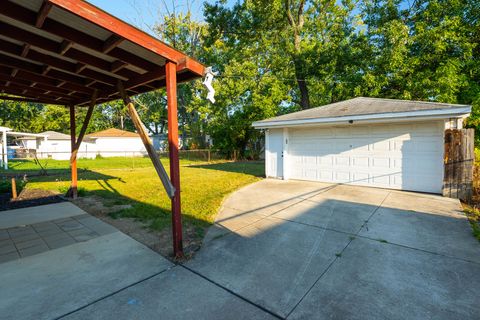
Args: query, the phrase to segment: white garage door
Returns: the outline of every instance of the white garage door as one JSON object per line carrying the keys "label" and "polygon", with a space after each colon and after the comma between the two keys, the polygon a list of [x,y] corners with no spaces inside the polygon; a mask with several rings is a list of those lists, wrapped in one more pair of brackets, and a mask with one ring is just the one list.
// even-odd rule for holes
{"label": "white garage door", "polygon": [[443,122],[421,122],[423,123],[378,125],[298,129],[289,129],[288,159],[287,166],[290,178],[295,179],[354,184],[397,189],[437,193],[441,193],[443,180],[443,134],[444,126]]}

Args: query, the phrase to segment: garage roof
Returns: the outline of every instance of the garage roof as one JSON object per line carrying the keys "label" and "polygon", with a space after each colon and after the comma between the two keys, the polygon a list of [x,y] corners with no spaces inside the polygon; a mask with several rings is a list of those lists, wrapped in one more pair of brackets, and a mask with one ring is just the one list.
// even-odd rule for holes
{"label": "garage roof", "polygon": [[263,128],[279,126],[298,125],[312,123],[330,123],[346,121],[401,118],[409,117],[436,116],[440,116],[444,118],[465,116],[471,112],[471,106],[467,105],[452,104],[432,102],[414,101],[363,97],[356,98],[301,111],[275,117],[260,121],[254,122],[253,126],[257,128]]}
{"label": "garage roof", "polygon": [[0,7],[0,98],[15,100],[64,105],[88,105],[96,91],[96,104],[120,98],[117,87],[118,82],[122,81],[128,95],[146,92],[165,86],[165,61],[175,62],[177,69],[177,82],[186,81],[203,76],[204,66],[198,62],[155,38],[82,0],[2,0]]}
{"label": "garage roof", "polygon": [[104,130],[93,133],[86,135],[87,138],[106,138],[104,137],[112,138],[110,137],[119,138],[140,138],[139,134],[133,132],[122,130],[115,128],[110,128],[105,130]]}

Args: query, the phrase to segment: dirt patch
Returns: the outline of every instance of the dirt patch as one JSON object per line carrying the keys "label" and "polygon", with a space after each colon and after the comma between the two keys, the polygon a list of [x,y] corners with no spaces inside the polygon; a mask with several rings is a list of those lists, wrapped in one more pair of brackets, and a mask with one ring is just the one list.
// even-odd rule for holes
{"label": "dirt patch", "polygon": [[51,191],[38,189],[23,189],[15,200],[11,199],[12,196],[11,193],[4,193],[0,195],[0,211],[23,208],[36,206],[41,205],[57,203],[67,201],[61,194],[55,193]]}
{"label": "dirt patch", "polygon": [[[149,224],[132,218],[118,217],[120,218],[113,218],[109,215],[121,210],[130,208],[132,205],[109,205],[107,200],[96,196],[86,196],[71,201],[76,205],[85,211],[94,216],[111,225],[143,244],[167,258],[171,260],[173,256],[172,243],[172,236],[170,227],[160,231],[149,228]],[[200,249],[202,243],[203,235],[199,234],[198,227],[189,226],[184,223],[183,236],[185,259],[189,259],[193,257],[194,253]]]}

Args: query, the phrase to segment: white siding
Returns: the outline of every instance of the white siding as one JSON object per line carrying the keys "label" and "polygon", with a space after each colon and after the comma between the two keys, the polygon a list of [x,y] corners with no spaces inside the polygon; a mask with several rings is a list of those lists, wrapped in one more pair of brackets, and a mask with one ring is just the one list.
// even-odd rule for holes
{"label": "white siding", "polygon": [[95,138],[95,146],[97,153],[104,157],[125,156],[141,156],[147,154],[146,150],[140,137],[136,138],[128,138],[106,137]]}

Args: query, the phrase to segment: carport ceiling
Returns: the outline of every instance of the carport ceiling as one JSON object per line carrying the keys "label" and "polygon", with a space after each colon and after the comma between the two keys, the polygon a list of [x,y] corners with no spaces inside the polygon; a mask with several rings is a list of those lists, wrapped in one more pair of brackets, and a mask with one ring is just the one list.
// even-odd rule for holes
{"label": "carport ceiling", "polygon": [[141,31],[82,0],[3,0],[0,9],[0,93],[0,98],[63,105],[89,105],[95,92],[97,92],[96,104],[120,98],[117,87],[119,80],[123,83],[128,95],[135,95],[165,86],[165,62],[171,61],[177,64],[177,81],[182,82],[203,76],[204,66],[155,38]]}

